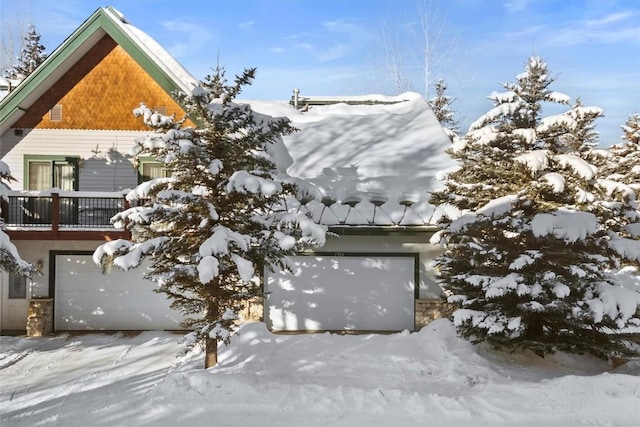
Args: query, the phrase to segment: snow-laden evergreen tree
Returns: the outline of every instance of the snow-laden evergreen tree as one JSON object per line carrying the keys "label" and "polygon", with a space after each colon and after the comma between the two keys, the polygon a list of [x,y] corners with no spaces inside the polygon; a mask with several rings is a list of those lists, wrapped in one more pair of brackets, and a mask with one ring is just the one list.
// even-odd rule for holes
{"label": "snow-laden evergreen tree", "polygon": [[622,127],[623,133],[623,142],[613,146],[609,149],[617,158],[615,162],[609,162],[610,171],[623,176],[621,179],[626,183],[633,186],[636,191],[640,191],[640,153],[640,114],[635,113],[629,116],[626,122]]}
{"label": "snow-laden evergreen tree", "polygon": [[229,343],[240,312],[247,302],[262,294],[260,278],[265,268],[287,268],[286,256],[306,247],[324,242],[325,230],[302,213],[286,211],[286,198],[296,197],[297,189],[286,176],[278,172],[271,158],[273,146],[281,137],[294,131],[287,118],[275,119],[252,112],[250,105],[233,102],[243,87],[253,80],[256,69],[247,69],[229,85],[223,71],[219,68],[191,93],[176,96],[191,120],[198,124],[197,128],[186,127],[182,121],[155,113],[142,105],[134,111],[159,132],[137,141],[137,156],[153,156],[163,163],[170,176],[143,183],[126,196],[133,206],[112,219],[126,223],[132,234],[132,239],[109,242],[95,250],[94,260],[106,267],[115,266],[126,270],[139,265],[144,257],[151,258],[147,278],[158,283],[158,291],[166,294],[172,301],[172,307],[186,316],[183,325],[193,331],[188,337],[188,344],[206,347],[206,368],[217,363],[217,342]]}
{"label": "snow-laden evergreen tree", "polygon": [[558,137],[561,143],[560,146],[569,151],[578,151],[590,155],[592,150],[598,145],[599,135],[595,128],[595,120],[603,115],[602,109],[590,107],[585,107],[578,97],[572,109],[566,113],[570,122],[570,126],[559,127],[560,133]]}
{"label": "snow-laden evergreen tree", "polygon": [[[608,184],[608,193],[612,199],[609,207],[619,214],[610,219],[610,227],[620,234],[631,239],[640,239],[640,218],[638,198],[640,194],[640,115],[633,113],[622,127],[623,133],[623,142],[612,146],[607,150],[603,160],[599,164],[599,173],[602,183]],[[623,243],[623,247],[618,249],[625,250],[626,243]]]}
{"label": "snow-laden evergreen tree", "polygon": [[0,161],[0,271],[6,271],[17,275],[26,276],[33,274],[36,270],[34,266],[21,258],[15,245],[10,241],[9,236],[3,230],[3,219],[2,210],[5,203],[8,203],[7,193],[10,181],[15,181],[8,166],[5,162]]}
{"label": "snow-laden evergreen tree", "polygon": [[34,25],[30,25],[23,41],[24,45],[19,58],[17,58],[17,63],[9,70],[6,77],[14,79],[23,79],[30,75],[38,66],[44,62],[47,57],[45,53],[45,48],[40,42],[41,35],[37,33]]}
{"label": "snow-laden evergreen tree", "polygon": [[459,124],[451,105],[454,101],[447,93],[447,84],[443,79],[439,79],[435,85],[435,96],[429,100],[429,104],[438,120],[445,130],[452,141],[459,133]]}
{"label": "snow-laden evergreen tree", "polygon": [[[611,273],[627,262],[639,263],[640,243],[611,225],[619,219],[621,212],[611,193],[630,193],[633,189],[621,182],[600,177],[597,169],[588,159],[593,158],[593,122],[603,111],[577,103],[571,108],[569,96],[551,90],[552,79],[545,61],[533,56],[515,82],[504,84],[505,92],[491,94],[495,107],[474,122],[464,139],[452,145],[450,153],[460,167],[447,175],[444,188],[432,195],[432,202],[443,209],[442,229],[432,241],[443,243],[444,253],[438,258],[439,282],[448,296],[448,301],[459,305],[453,316],[459,334],[475,343],[486,342],[494,348],[529,349],[540,355],[561,351],[592,354],[601,357],[632,354],[634,350],[629,341],[633,336],[623,333],[628,327],[640,325],[640,291],[619,285]],[[568,108],[562,113],[544,116],[543,107],[552,105]]]}
{"label": "snow-laden evergreen tree", "polygon": [[622,138],[624,140],[630,144],[637,146],[640,145],[640,114],[636,113],[629,116],[625,124],[621,126],[624,134]]}

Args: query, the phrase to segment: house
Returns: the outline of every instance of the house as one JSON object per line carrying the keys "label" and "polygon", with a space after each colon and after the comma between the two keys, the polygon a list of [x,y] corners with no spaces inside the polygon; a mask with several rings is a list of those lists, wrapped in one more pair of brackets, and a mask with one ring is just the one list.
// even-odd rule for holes
{"label": "house", "polygon": [[[169,95],[174,89],[191,90],[198,82],[149,37],[131,25],[113,8],[100,8],[63,42],[36,70],[0,102],[0,158],[8,164],[17,182],[11,187],[16,190],[4,212],[7,232],[23,257],[38,267],[42,273],[26,280],[2,274],[1,330],[25,330],[28,304],[31,299],[53,312],[54,330],[176,328],[179,320],[162,295],[152,293],[153,285],[141,279],[141,272],[123,276],[122,271],[103,276],[91,259],[92,251],[106,239],[122,237],[125,230],[117,230],[109,225],[109,217],[124,207],[123,190],[134,187],[141,177],[161,173],[159,165],[151,161],[133,165],[130,153],[135,137],[147,134],[148,130],[130,111],[142,101],[169,114],[185,115]],[[126,286],[134,279],[139,285]]]}
{"label": "house", "polygon": [[[91,254],[103,241],[127,236],[127,230],[114,228],[108,221],[113,214],[127,207],[124,194],[143,180],[164,173],[155,159],[143,159],[134,163],[131,151],[135,137],[148,134],[146,127],[130,113],[141,101],[165,114],[185,115],[169,94],[176,89],[189,92],[199,83],[153,40],[131,24],[114,8],[99,8],[51,54],[40,67],[0,101],[0,159],[8,164],[17,180],[3,209],[4,229],[24,259],[37,266],[41,274],[25,279],[1,273],[0,330],[23,330],[30,325],[45,331],[179,329],[179,317],[162,294],[153,293],[154,284],[142,278],[143,269],[103,274],[91,259]],[[449,141],[424,99],[411,92],[397,97],[370,96],[338,98],[300,97],[297,92],[298,109],[286,102],[247,101],[255,111],[276,117],[287,116],[300,131],[285,137],[277,152],[278,166],[299,179],[311,196],[291,208],[304,210],[318,222],[328,226],[332,236],[324,247],[293,257],[298,269],[293,275],[264,272],[265,299],[258,311],[273,331],[344,330],[414,330],[427,322],[433,308],[437,309],[441,292],[434,282],[431,261],[440,249],[428,242],[438,213],[426,202],[437,172],[452,166],[446,153]]]}
{"label": "house", "polygon": [[0,100],[9,94],[21,81],[21,79],[11,79],[0,76]]}
{"label": "house", "polygon": [[451,161],[445,151],[451,143],[425,101],[419,94],[409,93],[391,97],[376,95],[334,98],[301,96],[297,93],[300,111],[283,102],[251,101],[253,110],[273,116],[287,116],[300,131],[283,138],[290,160],[280,160],[289,174],[303,180],[320,195],[302,206],[317,222],[327,225],[340,238],[330,238],[317,254],[297,257],[298,271],[293,275],[267,273],[265,281],[265,321],[272,330],[333,330],[337,329],[376,330],[414,330],[430,318],[429,311],[442,292],[434,282],[431,262],[441,249],[429,243],[438,214],[428,202],[428,190],[435,187],[438,172],[452,167]]}

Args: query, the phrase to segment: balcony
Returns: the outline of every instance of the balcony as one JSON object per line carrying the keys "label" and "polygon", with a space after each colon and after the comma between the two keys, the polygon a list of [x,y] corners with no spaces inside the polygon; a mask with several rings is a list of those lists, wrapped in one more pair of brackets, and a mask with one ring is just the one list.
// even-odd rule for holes
{"label": "balcony", "polygon": [[41,192],[9,191],[7,201],[2,202],[3,229],[12,239],[23,240],[99,240],[119,238],[128,238],[128,232],[123,228],[115,228],[109,220],[117,213],[130,207],[122,193],[73,192],[65,191],[54,192],[50,191]]}

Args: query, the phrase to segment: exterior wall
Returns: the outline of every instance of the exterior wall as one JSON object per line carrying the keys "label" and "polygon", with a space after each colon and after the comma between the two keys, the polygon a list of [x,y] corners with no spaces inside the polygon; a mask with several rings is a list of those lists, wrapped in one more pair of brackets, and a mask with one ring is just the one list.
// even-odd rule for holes
{"label": "exterior wall", "polygon": [[[439,247],[428,243],[430,232],[416,235],[346,236],[329,238],[326,245],[317,251],[322,252],[334,252],[338,253],[353,252],[419,253],[419,289],[420,297],[415,302],[415,330],[418,330],[433,320],[442,317],[447,317],[453,309],[450,305],[443,302],[441,289],[435,284],[432,261],[440,252]],[[38,241],[14,240],[13,242],[24,259],[35,265],[42,264],[42,274],[33,276],[28,291],[27,299],[45,299],[55,297],[49,294],[50,251],[93,251],[103,241]],[[263,321],[263,306],[261,300],[256,300],[251,302],[241,315],[243,321]]]}
{"label": "exterior wall", "polygon": [[66,241],[42,241],[12,240],[23,259],[35,265],[42,264],[41,274],[34,274],[31,279],[27,292],[27,299],[34,299],[53,298],[55,295],[49,295],[49,284],[50,278],[49,271],[51,266],[49,257],[52,250],[59,251],[94,251],[104,241],[76,241],[72,240]]}
{"label": "exterior wall", "polygon": [[[157,106],[164,106],[168,115],[175,113],[179,119],[184,116],[184,112],[172,98],[119,46],[109,36],[105,36],[66,73],[36,102],[28,110],[13,127],[26,129],[39,128],[72,129],[135,130],[143,130],[148,129],[140,118],[135,118],[131,111],[143,102],[152,109]],[[56,121],[50,120],[49,111],[55,105],[62,105],[62,120]]]}
{"label": "exterior wall", "polygon": [[79,175],[79,191],[118,191],[137,186],[137,171],[133,168],[131,151],[136,137],[146,136],[149,132],[121,131],[32,129],[18,136],[11,130],[1,137],[0,158],[8,164],[17,182],[11,182],[12,190],[25,190],[24,173],[24,156],[33,154],[78,156],[82,160]]}
{"label": "exterior wall", "polygon": [[399,253],[406,252],[419,254],[419,299],[437,299],[441,297],[443,290],[434,282],[435,272],[432,260],[441,253],[440,247],[429,243],[431,233],[426,232],[418,234],[398,234],[362,236],[344,235],[337,237],[328,237],[326,245],[315,250],[319,252],[334,252],[338,253],[353,252]]}

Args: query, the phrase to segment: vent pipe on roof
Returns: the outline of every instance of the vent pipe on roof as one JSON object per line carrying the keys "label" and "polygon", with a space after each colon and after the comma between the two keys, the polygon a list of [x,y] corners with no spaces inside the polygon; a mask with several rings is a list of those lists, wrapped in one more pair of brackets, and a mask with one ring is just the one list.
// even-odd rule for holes
{"label": "vent pipe on roof", "polygon": [[299,96],[300,90],[296,88],[297,89],[293,89],[293,93],[294,107],[296,110],[299,108]]}

